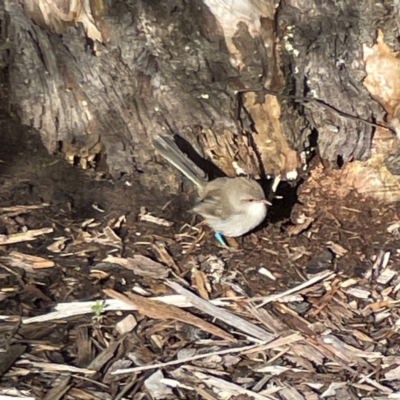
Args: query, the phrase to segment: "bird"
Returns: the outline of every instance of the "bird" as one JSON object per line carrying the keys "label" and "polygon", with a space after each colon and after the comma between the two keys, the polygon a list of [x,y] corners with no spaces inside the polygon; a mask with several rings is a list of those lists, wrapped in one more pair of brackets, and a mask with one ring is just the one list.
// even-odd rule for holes
{"label": "bird", "polygon": [[208,181],[194,168],[192,163],[179,148],[173,139],[167,136],[156,135],[153,139],[153,144],[158,153],[197,186],[198,196],[196,204],[191,211],[201,216],[205,221],[217,234],[226,237],[240,237],[256,228],[266,217],[267,209],[271,204],[265,197],[264,191],[258,182],[246,176],[232,177],[221,177]]}

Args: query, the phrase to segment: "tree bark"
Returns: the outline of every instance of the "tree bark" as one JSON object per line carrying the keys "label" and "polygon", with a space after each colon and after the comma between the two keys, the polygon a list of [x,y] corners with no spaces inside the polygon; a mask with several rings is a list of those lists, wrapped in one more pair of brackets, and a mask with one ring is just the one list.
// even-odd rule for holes
{"label": "tree bark", "polygon": [[[295,176],[304,161],[300,156],[306,148],[316,146],[321,157],[336,166],[355,160],[364,160],[369,158],[374,127],[360,120],[383,120],[385,110],[371,96],[363,82],[366,76],[362,45],[372,46],[375,42],[378,28],[384,29],[389,46],[395,47],[398,28],[394,4],[385,0],[358,2],[347,0],[326,1],[312,0],[283,0],[276,4],[271,0],[236,0],[230,3],[220,0],[171,0],[164,2],[140,0],[82,0],[80,9],[61,9],[61,0],[52,2],[53,6],[43,9],[44,1],[23,0],[19,3],[7,0],[5,25],[12,47],[9,63],[10,95],[11,103],[23,122],[39,130],[44,144],[50,152],[62,150],[69,161],[78,160],[84,168],[100,158],[105,159],[113,177],[138,172],[149,186],[172,182],[154,156],[151,141],[156,134],[179,134],[226,173],[233,176],[240,167],[253,176],[277,175],[284,179]],[[301,97],[317,99],[333,107],[324,107]],[[277,95],[262,90],[266,88],[281,93]],[[344,113],[361,119],[347,119]]]}
{"label": "tree bark", "polygon": [[[347,0],[331,1],[323,1],[308,0],[300,2],[289,1],[282,2],[278,15],[279,34],[282,42],[284,63],[293,72],[287,74],[286,86],[291,88],[296,95],[316,98],[333,107],[346,113],[369,121],[382,120],[384,115],[382,108],[373,100],[363,82],[366,76],[365,65],[363,61],[363,43],[372,46],[375,41],[379,25],[384,26],[386,31],[396,32],[393,5],[389,2],[355,2]],[[367,159],[370,154],[372,135],[375,128],[360,121],[346,118],[328,109],[313,106],[302,109],[307,119],[318,135],[318,149],[320,156],[334,164]],[[393,32],[388,39],[394,44]]]}
{"label": "tree bark", "polygon": [[[40,130],[43,142],[51,153],[61,148],[69,160],[79,159],[84,167],[99,155],[107,155],[107,163],[113,176],[145,171],[150,184],[154,174],[159,175],[152,182],[158,185],[162,168],[155,162],[150,143],[154,134],[178,133],[213,160],[226,174],[235,174],[234,160],[247,172],[256,176],[263,172],[270,175],[296,169],[298,165],[297,155],[287,144],[279,124],[279,103],[273,95],[267,102],[261,92],[264,82],[278,81],[274,61],[273,2],[259,9],[248,2],[253,9],[254,28],[238,10],[228,17],[239,27],[231,32],[232,37],[224,37],[226,22],[221,23],[201,1],[184,1],[152,2],[138,0],[105,2],[91,2],[89,23],[82,18],[59,18],[59,11],[38,9],[37,2],[25,0],[21,4],[8,0],[5,4],[9,16],[8,33],[13,46],[9,69],[11,94],[11,101],[23,122]],[[239,108],[236,90],[250,88],[256,92],[243,94],[243,104]],[[78,20],[83,20],[76,28],[69,26]],[[233,55],[227,47],[237,48]],[[265,13],[261,22],[259,12]],[[267,52],[266,42],[272,45]],[[265,121],[271,115],[271,124]],[[266,155],[272,149],[271,157]]]}

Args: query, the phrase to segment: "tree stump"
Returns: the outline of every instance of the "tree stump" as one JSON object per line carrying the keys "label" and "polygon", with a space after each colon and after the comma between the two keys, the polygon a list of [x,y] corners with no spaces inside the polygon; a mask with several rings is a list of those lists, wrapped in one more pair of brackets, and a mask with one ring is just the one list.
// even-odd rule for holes
{"label": "tree stump", "polygon": [[[2,58],[6,57],[11,106],[22,122],[39,130],[44,144],[50,153],[62,151],[67,159],[87,168],[103,160],[114,178],[137,173],[145,184],[150,186],[169,185],[175,191],[178,173],[165,174],[164,162],[156,157],[151,143],[154,136],[161,134],[179,135],[228,175],[235,175],[240,169],[255,177],[278,176],[283,180],[296,177],[307,158],[306,149],[315,147],[320,157],[334,167],[343,167],[356,160],[366,160],[370,157],[375,121],[384,121],[385,112],[393,120],[395,107],[386,107],[378,89],[371,97],[371,90],[364,82],[367,76],[365,48],[372,49],[377,40],[378,28],[382,30],[390,52],[396,50],[398,6],[384,0],[368,3],[339,0],[331,2],[304,1],[240,0],[228,3],[221,0],[171,0],[163,2],[140,0],[99,0],[71,2],[60,1],[5,0],[5,10],[1,16],[3,40],[7,45],[1,47]],[[391,71],[394,83],[397,76]]]}

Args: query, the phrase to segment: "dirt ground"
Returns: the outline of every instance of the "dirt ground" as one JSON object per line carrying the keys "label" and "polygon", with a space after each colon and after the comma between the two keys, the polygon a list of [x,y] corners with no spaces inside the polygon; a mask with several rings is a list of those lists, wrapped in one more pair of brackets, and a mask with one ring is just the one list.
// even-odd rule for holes
{"label": "dirt ground", "polygon": [[[79,399],[226,398],[207,385],[189,389],[163,386],[162,394],[156,394],[149,381],[153,370],[111,375],[111,370],[174,360],[182,349],[202,350],[209,339],[214,351],[224,344],[204,328],[189,329],[183,318],[162,320],[162,316],[151,313],[103,310],[34,323],[23,323],[26,319],[51,313],[57,304],[94,301],[109,299],[112,293],[135,293],[144,297],[159,296],[175,292],[163,282],[167,277],[192,290],[204,299],[236,298],[255,299],[285,291],[307,281],[315,273],[333,272],[335,276],[329,285],[311,286],[314,292],[302,292],[303,300],[295,299],[284,307],[269,303],[263,315],[251,314],[248,308],[236,304],[235,313],[266,327],[267,312],[288,324],[287,332],[299,332],[298,322],[322,323],[345,342],[365,351],[381,351],[382,356],[398,356],[394,344],[398,332],[388,322],[379,323],[368,315],[354,311],[354,298],[359,308],[365,298],[340,295],[339,282],[355,282],[369,292],[378,291],[381,297],[368,296],[378,301],[388,301],[389,289],[378,289],[364,276],[384,253],[390,255],[389,265],[394,274],[399,272],[398,235],[388,232],[388,227],[399,220],[399,206],[379,204],[352,194],[342,199],[318,183],[303,186],[300,198],[293,211],[295,189],[283,185],[264,225],[238,242],[238,249],[227,249],[219,246],[210,231],[194,225],[193,216],[187,212],[191,204],[191,198],[182,194],[170,196],[145,189],[134,179],[116,182],[69,164],[59,156],[49,155],[42,145],[38,135],[3,113],[0,119],[0,232],[3,240],[17,234],[48,228],[48,233],[41,234],[29,241],[18,241],[0,246],[0,338],[0,349],[4,354],[0,367],[0,392],[23,398],[48,399]],[[213,369],[213,377],[231,381],[251,392],[234,392],[231,398],[253,398],[251,393],[259,393],[257,398],[306,398],[312,392],[318,398],[334,382],[353,385],[342,399],[352,393],[371,394],[396,392],[396,380],[384,380],[383,368],[375,374],[376,385],[358,375],[363,368],[371,374],[378,363],[355,360],[355,376],[333,356],[336,366],[319,361],[308,359],[302,363],[300,354],[285,359],[273,354],[279,366],[288,368],[285,378],[274,373],[256,371],[255,365],[277,365],[260,350],[258,358],[243,354],[232,362],[208,359],[208,363],[189,363],[188,369],[198,367],[197,374]],[[319,302],[339,294],[342,309],[341,320],[330,315],[309,312],[323,306]],[[247,338],[225,323],[219,323],[198,310],[193,312],[195,317],[214,323],[236,338],[241,345],[248,344]],[[296,233],[289,215],[301,216],[304,211],[313,221]],[[157,371],[186,385],[195,380],[193,371],[190,379],[177,378],[176,367],[166,367]],[[115,323],[133,313],[136,323],[133,329],[121,332]],[[140,220],[141,207],[157,219],[157,223]],[[146,273],[146,262],[150,259],[156,262],[157,274]],[[261,392],[279,381],[284,389],[266,394]],[[147,261],[132,268],[123,267],[122,260]],[[343,339],[349,331],[363,332],[357,336],[358,342]],[[373,332],[381,332],[385,328],[385,349]],[[306,388],[302,384],[304,376],[319,383]],[[343,315],[348,304],[356,315]],[[295,373],[300,366],[306,370],[300,379]],[[298,397],[283,394],[288,389],[297,391]],[[397,290],[392,288],[393,307],[397,301]],[[296,324],[283,316],[296,314]],[[276,339],[282,333],[267,329]],[[382,378],[389,392],[380,387]],[[95,368],[92,362],[105,358]],[[40,257],[40,261],[29,259],[29,255]],[[341,398],[337,393],[325,398]],[[309,171],[319,165],[315,160]],[[397,360],[389,369],[397,369]],[[85,369],[96,370],[93,376]],[[169,221],[173,226],[159,225]],[[20,209],[8,209],[16,206],[25,206]],[[26,209],[34,204],[38,209]]]}

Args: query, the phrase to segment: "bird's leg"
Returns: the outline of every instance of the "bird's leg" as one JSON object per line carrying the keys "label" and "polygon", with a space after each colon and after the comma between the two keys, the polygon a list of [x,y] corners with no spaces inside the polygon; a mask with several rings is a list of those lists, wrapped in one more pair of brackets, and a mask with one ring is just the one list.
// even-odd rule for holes
{"label": "bird's leg", "polygon": [[235,238],[230,237],[226,237],[222,235],[223,234],[217,232],[216,234],[215,232],[215,237],[222,246],[226,248],[234,248],[234,249],[238,248],[238,243],[235,239]]}
{"label": "bird's leg", "polygon": [[225,238],[221,233],[217,232],[215,232],[215,235],[214,235],[218,242],[224,247],[229,247],[227,242]]}

